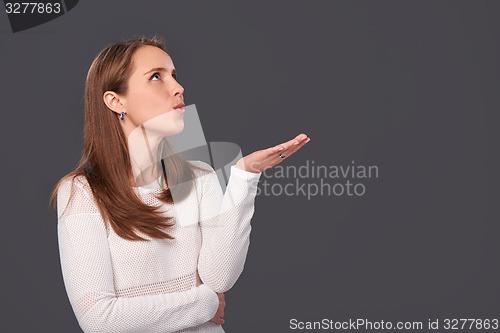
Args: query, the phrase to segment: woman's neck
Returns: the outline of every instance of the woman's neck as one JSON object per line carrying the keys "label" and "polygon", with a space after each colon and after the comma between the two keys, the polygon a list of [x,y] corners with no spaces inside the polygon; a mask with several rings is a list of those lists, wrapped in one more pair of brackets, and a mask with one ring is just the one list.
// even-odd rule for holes
{"label": "woman's neck", "polygon": [[162,138],[146,131],[142,125],[128,135],[128,146],[132,170],[133,178],[132,186],[137,187],[146,185],[155,181],[161,176],[163,171],[159,157],[159,149]]}

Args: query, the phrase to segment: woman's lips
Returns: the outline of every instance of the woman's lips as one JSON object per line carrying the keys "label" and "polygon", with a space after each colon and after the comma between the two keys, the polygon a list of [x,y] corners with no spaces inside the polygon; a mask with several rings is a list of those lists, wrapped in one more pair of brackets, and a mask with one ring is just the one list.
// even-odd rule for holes
{"label": "woman's lips", "polygon": [[182,102],[177,105],[173,107],[175,108],[174,109],[182,108],[186,105]]}
{"label": "woman's lips", "polygon": [[185,104],[182,102],[180,102],[180,103],[175,106],[174,105],[174,110],[180,113],[184,113],[186,111],[184,110]]}

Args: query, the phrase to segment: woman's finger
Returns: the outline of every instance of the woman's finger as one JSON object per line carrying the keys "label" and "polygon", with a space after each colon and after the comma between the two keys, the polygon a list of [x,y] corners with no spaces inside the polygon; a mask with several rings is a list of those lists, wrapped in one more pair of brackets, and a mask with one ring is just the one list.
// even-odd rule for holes
{"label": "woman's finger", "polygon": [[310,141],[310,138],[307,138],[299,143],[298,145],[292,145],[292,147],[288,149],[280,151],[279,152],[278,154],[273,157],[278,161],[282,160],[289,157],[294,154],[297,150],[301,148],[307,143]]}
{"label": "woman's finger", "polygon": [[[276,145],[272,150],[273,153],[277,153],[285,151],[293,147],[293,144],[297,142],[299,145],[305,139],[307,138],[307,135],[303,134],[299,134],[297,137],[286,142]],[[281,151],[280,149],[281,147]]]}
{"label": "woman's finger", "polygon": [[301,141],[296,145],[292,145],[291,148],[287,150],[288,156],[292,155],[293,154],[298,150],[303,147],[306,143],[310,141],[310,138],[304,138],[306,139]]}
{"label": "woman's finger", "polygon": [[287,150],[294,147],[298,145],[302,142],[307,138],[307,135],[303,134],[300,134],[295,138],[287,142],[286,145],[285,150]]}
{"label": "woman's finger", "polygon": [[305,143],[309,138],[306,136],[305,136],[298,139],[294,139],[288,142],[284,145],[281,145],[285,148],[280,151],[281,153],[288,152],[291,150],[293,150],[298,147],[299,147]]}

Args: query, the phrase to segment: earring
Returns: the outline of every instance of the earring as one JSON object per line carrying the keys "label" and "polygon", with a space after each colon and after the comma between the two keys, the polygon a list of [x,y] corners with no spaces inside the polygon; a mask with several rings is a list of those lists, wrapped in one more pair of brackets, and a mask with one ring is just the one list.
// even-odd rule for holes
{"label": "earring", "polygon": [[121,114],[120,119],[123,121],[125,117],[125,112],[122,111]]}

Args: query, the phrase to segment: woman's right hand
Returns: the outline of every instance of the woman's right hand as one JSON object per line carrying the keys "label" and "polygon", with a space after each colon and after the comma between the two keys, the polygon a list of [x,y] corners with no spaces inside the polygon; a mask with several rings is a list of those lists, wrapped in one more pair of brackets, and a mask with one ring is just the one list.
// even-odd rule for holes
{"label": "woman's right hand", "polygon": [[220,325],[225,323],[224,316],[224,309],[226,304],[225,300],[224,293],[217,293],[219,300],[219,307],[216,313],[212,319],[209,321]]}
{"label": "woman's right hand", "polygon": [[[219,300],[219,306],[217,311],[213,318],[210,321],[220,325],[225,323],[224,318],[223,320],[224,315],[225,301],[224,293],[217,293]],[[196,279],[196,286],[198,286],[202,284],[202,283],[197,270]]]}

